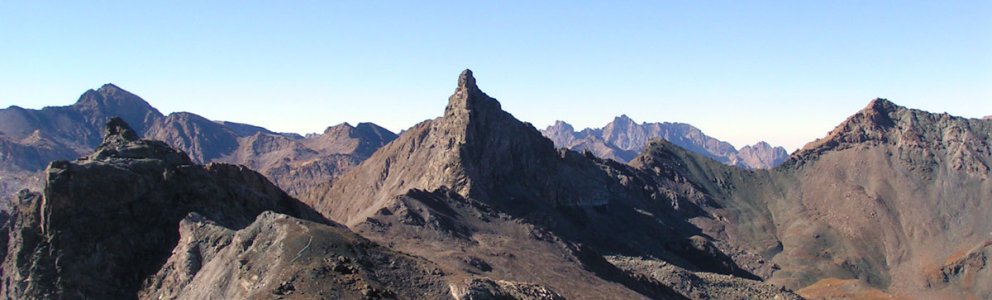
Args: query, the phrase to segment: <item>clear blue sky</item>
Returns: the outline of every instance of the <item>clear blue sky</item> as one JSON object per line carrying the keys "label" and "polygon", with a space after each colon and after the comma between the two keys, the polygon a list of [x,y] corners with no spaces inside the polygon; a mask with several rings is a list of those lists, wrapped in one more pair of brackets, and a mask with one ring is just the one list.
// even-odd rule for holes
{"label": "clear blue sky", "polygon": [[543,128],[559,118],[580,127],[602,126],[618,114],[626,114],[638,121],[676,121],[690,123],[739,147],[762,139],[792,149],[821,136],[876,97],[886,97],[900,105],[970,117],[992,115],[992,1],[605,1],[594,5],[577,1],[400,2],[382,1],[194,1],[65,2],[31,1],[3,1],[0,10],[0,106],[17,105],[32,108],[73,103],[82,92],[110,81],[141,96],[164,112],[191,111],[212,119],[254,123],[279,131],[316,132],[339,122],[371,121],[396,131],[441,114],[461,69],[473,68],[481,87],[518,118]]}

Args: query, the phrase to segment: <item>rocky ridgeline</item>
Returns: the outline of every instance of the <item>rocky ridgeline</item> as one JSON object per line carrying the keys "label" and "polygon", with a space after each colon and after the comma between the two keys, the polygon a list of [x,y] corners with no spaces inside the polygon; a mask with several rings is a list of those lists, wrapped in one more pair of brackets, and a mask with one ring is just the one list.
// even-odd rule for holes
{"label": "rocky ridgeline", "polygon": [[643,151],[652,139],[663,139],[688,150],[708,157],[725,164],[750,169],[769,169],[777,166],[786,160],[788,154],[784,148],[770,146],[766,141],[736,149],[730,144],[706,135],[700,130],[692,125],[681,123],[637,123],[625,115],[621,115],[601,128],[589,128],[576,132],[570,124],[560,121],[542,130],[543,134],[554,142],[556,146],[578,151],[589,151],[598,157],[614,160],[625,163],[630,161]]}
{"label": "rocky ridgeline", "polygon": [[[186,154],[158,141],[144,140],[120,118],[112,118],[107,125],[107,134],[94,153],[76,161],[54,161],[47,168],[43,193],[23,193],[9,218],[3,215],[4,249],[1,293],[8,298],[82,298],[105,299],[154,298],[243,298],[296,294],[302,298],[331,297],[357,298],[371,295],[410,294],[447,296],[448,290],[429,263],[381,248],[326,220],[307,206],[290,197],[259,174],[244,167],[224,164],[194,165]],[[391,268],[368,268],[391,264]]]}

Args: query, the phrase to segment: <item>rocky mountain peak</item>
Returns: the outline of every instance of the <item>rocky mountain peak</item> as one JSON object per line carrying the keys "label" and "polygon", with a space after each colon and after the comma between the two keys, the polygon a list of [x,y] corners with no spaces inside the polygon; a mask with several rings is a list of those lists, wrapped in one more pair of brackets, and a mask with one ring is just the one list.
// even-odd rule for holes
{"label": "rocky mountain peak", "polygon": [[345,132],[346,133],[351,131],[355,128],[349,123],[345,122],[340,124],[332,126],[327,127],[323,133],[324,134]]}
{"label": "rocky mountain peak", "polygon": [[625,114],[621,114],[621,115],[614,118],[613,122],[620,124],[620,123],[627,124],[636,123],[630,117]]}
{"label": "rocky mountain peak", "polygon": [[482,113],[497,112],[502,112],[501,105],[496,100],[491,98],[479,89],[475,79],[471,70],[465,69],[459,76],[458,85],[453,95],[449,97],[449,102],[445,111],[445,117],[453,117],[457,119],[460,116],[468,116]]}
{"label": "rocky mountain peak", "polygon": [[900,107],[886,99],[882,98],[876,98],[871,101],[866,108],[859,112],[859,115],[855,115],[855,121],[865,122],[865,125],[871,126],[877,128],[885,128],[893,126],[894,122],[890,115],[898,110]]}
{"label": "rocky mountain peak", "polygon": [[475,78],[474,79],[473,72],[469,69],[465,69],[460,73],[459,78],[458,84],[459,88],[474,89],[478,89]]}
{"label": "rocky mountain peak", "polygon": [[320,191],[314,193],[310,201],[333,218],[349,225],[362,221],[394,198],[412,189],[432,191],[444,187],[462,196],[497,205],[522,209],[540,202],[568,201],[567,205],[580,205],[605,202],[604,197],[590,193],[583,194],[588,188],[562,178],[567,171],[567,167],[561,165],[562,158],[551,141],[545,138],[532,125],[521,122],[503,110],[496,99],[491,98],[479,89],[471,72],[467,70],[459,76],[458,88],[451,96],[443,117],[424,122],[406,131],[393,142],[380,149],[360,166],[337,181],[328,192]]}
{"label": "rocky mountain peak", "polygon": [[126,93],[131,94],[118,86],[112,83],[106,83],[99,88],[98,91],[99,92],[103,94]]}
{"label": "rocky mountain peak", "polygon": [[567,131],[573,131],[574,133],[574,127],[570,124],[564,121],[558,120],[553,124],[553,125],[548,128],[549,130],[554,129],[559,129]]}
{"label": "rocky mountain peak", "polygon": [[75,106],[81,106],[94,105],[103,106],[114,105],[137,106],[145,107],[153,109],[150,104],[138,96],[111,83],[108,83],[95,90],[91,89],[87,91],[80,97]]}
{"label": "rocky mountain peak", "polygon": [[82,94],[75,104],[71,106],[73,110],[79,111],[86,120],[90,128],[94,130],[95,136],[90,137],[89,143],[96,144],[99,140],[99,129],[111,117],[116,116],[121,118],[132,125],[138,135],[142,135],[156,122],[165,116],[142,98],[115,85],[108,83],[96,90],[89,90]]}

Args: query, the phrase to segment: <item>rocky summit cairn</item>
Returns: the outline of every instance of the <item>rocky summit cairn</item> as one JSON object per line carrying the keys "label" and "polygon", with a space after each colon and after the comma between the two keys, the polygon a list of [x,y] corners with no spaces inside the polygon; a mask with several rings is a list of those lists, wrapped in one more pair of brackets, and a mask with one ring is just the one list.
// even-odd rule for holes
{"label": "rocky summit cairn", "polygon": [[137,134],[124,120],[119,117],[113,117],[107,122],[103,145],[115,144],[120,145],[140,140],[140,138]]}
{"label": "rocky summit cairn", "polygon": [[112,117],[107,123],[103,141],[87,159],[93,161],[102,161],[114,159],[140,159],[140,158],[160,160],[168,165],[189,165],[193,164],[188,155],[181,151],[172,148],[163,142],[152,140],[143,140],[137,134],[124,120],[118,117]]}

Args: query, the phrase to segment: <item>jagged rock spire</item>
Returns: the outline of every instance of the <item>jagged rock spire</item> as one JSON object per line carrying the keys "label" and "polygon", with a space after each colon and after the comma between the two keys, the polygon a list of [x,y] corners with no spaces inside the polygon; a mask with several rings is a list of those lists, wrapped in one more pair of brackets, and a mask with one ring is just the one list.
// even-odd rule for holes
{"label": "jagged rock spire", "polygon": [[445,117],[453,117],[457,118],[462,115],[466,115],[490,112],[502,112],[502,108],[498,101],[490,97],[480,90],[470,69],[465,69],[459,76],[458,85],[453,95],[449,97],[449,102],[445,112]]}
{"label": "jagged rock spire", "polygon": [[115,143],[119,144],[137,141],[141,139],[134,130],[121,118],[117,116],[110,118],[106,124],[106,129],[103,141],[104,145]]}
{"label": "jagged rock spire", "polygon": [[152,159],[157,159],[169,164],[182,164],[184,165],[193,164],[187,154],[181,151],[172,148],[163,142],[154,140],[143,140],[121,117],[111,117],[106,124],[106,129],[103,141],[100,146],[96,148],[94,152],[87,157],[88,160],[106,160],[111,158]]}
{"label": "jagged rock spire", "polygon": [[459,76],[458,87],[460,89],[477,89],[476,81],[471,70],[466,68]]}

